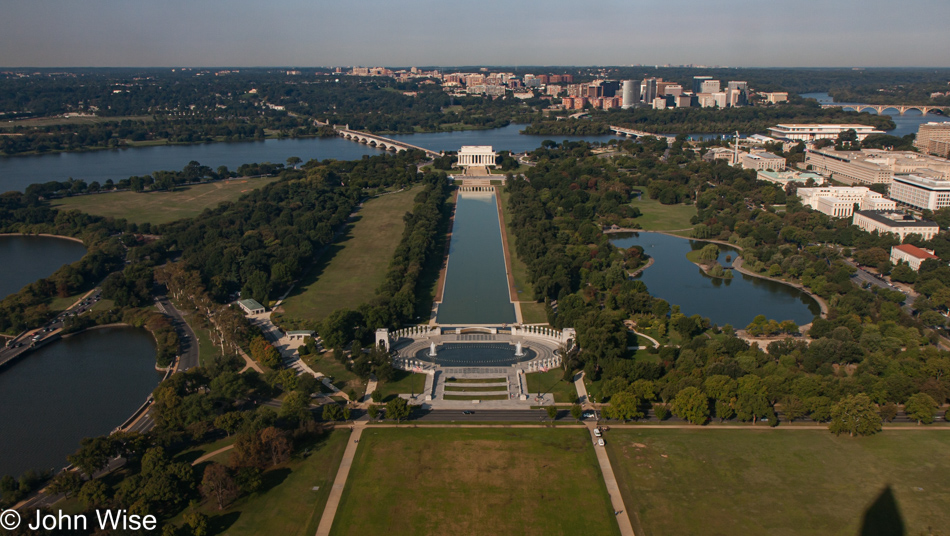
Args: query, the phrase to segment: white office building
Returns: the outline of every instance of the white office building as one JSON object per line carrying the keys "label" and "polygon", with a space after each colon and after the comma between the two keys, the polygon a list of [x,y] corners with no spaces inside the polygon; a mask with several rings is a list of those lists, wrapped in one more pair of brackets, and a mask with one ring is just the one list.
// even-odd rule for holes
{"label": "white office building", "polygon": [[896,209],[896,203],[880,194],[865,187],[814,187],[812,188],[798,188],[796,194],[802,199],[802,204],[832,217],[851,217],[854,212],[854,205],[858,204],[859,210],[867,210],[884,211]]}
{"label": "white office building", "polygon": [[740,155],[740,160],[743,169],[764,170],[783,171],[786,166],[786,158],[770,153],[762,151],[748,153],[744,153]]}
{"label": "white office building", "polygon": [[864,140],[869,134],[883,134],[883,131],[875,130],[872,126],[856,124],[779,124],[768,129],[772,137],[786,140],[809,141],[824,139],[836,139],[840,134],[849,130],[855,130],[858,140]]}
{"label": "white office building", "polygon": [[918,271],[921,263],[926,260],[933,259],[939,260],[932,250],[923,249],[909,244],[904,244],[892,247],[890,261],[896,266],[900,262],[905,262],[913,271]]}
{"label": "white office building", "polygon": [[911,215],[898,212],[882,211],[859,211],[854,212],[852,223],[864,230],[870,232],[877,232],[881,234],[890,233],[896,235],[902,242],[909,234],[919,234],[925,241],[933,238],[939,232],[939,225],[934,222],[915,218]]}
{"label": "white office building", "polygon": [[950,207],[950,181],[915,175],[895,175],[889,190],[889,197],[897,202],[916,208],[934,211],[941,208]]}

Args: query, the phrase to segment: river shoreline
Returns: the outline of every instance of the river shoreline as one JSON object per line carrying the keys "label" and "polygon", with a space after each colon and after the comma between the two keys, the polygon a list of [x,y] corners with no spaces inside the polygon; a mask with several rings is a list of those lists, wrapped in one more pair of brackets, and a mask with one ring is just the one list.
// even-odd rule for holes
{"label": "river shoreline", "polygon": [[79,238],[62,235],[57,235],[45,233],[0,233],[0,237],[9,236],[38,236],[43,237],[56,238],[73,241],[85,245],[84,241]]}

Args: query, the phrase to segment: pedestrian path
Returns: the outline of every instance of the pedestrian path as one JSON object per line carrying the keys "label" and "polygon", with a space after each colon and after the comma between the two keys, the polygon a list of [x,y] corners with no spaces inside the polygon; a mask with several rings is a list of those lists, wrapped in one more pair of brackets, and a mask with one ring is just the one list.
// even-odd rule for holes
{"label": "pedestrian path", "polygon": [[578,403],[584,408],[591,407],[589,403],[589,398],[584,380],[585,373],[583,371],[576,374],[574,377],[575,388],[578,396]]}
{"label": "pedestrian path", "polygon": [[353,430],[341,461],[340,466],[329,495],[324,511],[317,529],[316,536],[329,536],[335,515],[338,508],[350,469],[352,465],[361,435],[366,423],[365,421],[354,422]]}
{"label": "pedestrian path", "polygon": [[595,443],[594,448],[602,473],[611,502],[614,511],[619,525],[621,536],[635,536],[627,511],[608,456],[605,447],[596,445],[596,437],[593,432],[596,424],[588,421],[587,426],[591,438]]}

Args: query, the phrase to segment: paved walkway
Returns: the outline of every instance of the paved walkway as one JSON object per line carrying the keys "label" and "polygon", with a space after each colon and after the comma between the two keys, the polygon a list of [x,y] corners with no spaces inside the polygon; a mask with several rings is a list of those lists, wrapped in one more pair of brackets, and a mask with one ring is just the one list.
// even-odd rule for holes
{"label": "paved walkway", "polygon": [[[602,473],[611,502],[616,515],[620,530],[621,536],[635,536],[627,511],[608,456],[605,448],[595,445],[594,448]],[[591,439],[596,443],[597,439],[593,432],[596,424],[588,421],[587,426]]]}
{"label": "paved walkway", "polygon": [[585,373],[582,371],[575,375],[574,378],[575,387],[578,398],[578,402],[582,407],[587,408],[594,407],[589,402],[589,398],[584,380]]}
{"label": "paved walkway", "polygon": [[221,453],[225,452],[234,448],[234,445],[232,444],[216,450],[205,454],[200,457],[194,461],[191,465],[195,466]]}
{"label": "paved walkway", "polygon": [[354,422],[354,426],[348,443],[342,458],[338,472],[335,479],[315,536],[329,536],[335,515],[338,508],[350,469],[353,462],[358,445],[359,440],[366,423],[364,420],[359,422]]}

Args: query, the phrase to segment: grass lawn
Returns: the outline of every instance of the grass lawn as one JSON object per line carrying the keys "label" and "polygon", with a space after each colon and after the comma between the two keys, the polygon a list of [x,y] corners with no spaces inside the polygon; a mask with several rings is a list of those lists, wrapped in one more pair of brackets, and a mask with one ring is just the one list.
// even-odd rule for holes
{"label": "grass lawn", "polygon": [[[309,446],[310,454],[305,457],[297,455],[290,461],[264,473],[262,490],[239,500],[223,511],[219,511],[213,501],[204,501],[199,508],[209,516],[209,534],[226,534],[230,536],[257,535],[263,534],[309,536],[315,533],[321,517],[349,437],[349,431],[335,431],[324,436],[316,444]],[[175,519],[176,524],[181,525],[180,519]]]}
{"label": "grass lawn", "polygon": [[645,230],[664,231],[690,229],[694,226],[690,222],[691,218],[697,214],[695,205],[678,204],[674,205],[663,205],[657,200],[650,199],[645,191],[641,199],[634,199],[630,205],[641,210],[641,215],[634,220]]}
{"label": "grass lawn", "polygon": [[57,199],[51,202],[53,207],[69,210],[75,209],[94,215],[126,219],[133,224],[146,223],[159,224],[196,216],[205,209],[215,207],[222,202],[236,200],[243,194],[277,180],[276,178],[256,178],[216,182],[182,187],[170,192],[150,192],[146,193],[122,192],[79,196]]}
{"label": "grass lawn", "polygon": [[[517,240],[510,224],[510,217],[507,207],[508,201],[510,194],[506,192],[504,188],[499,188],[500,199],[502,206],[502,212],[504,216],[509,249],[508,253],[511,259],[512,271],[515,287],[518,293],[517,301],[532,301],[536,299],[533,292],[533,286],[530,284],[528,274],[528,266],[517,256]],[[524,304],[521,309],[525,314]],[[545,316],[543,323],[547,321]]]}
{"label": "grass lawn", "polygon": [[383,402],[387,402],[397,397],[398,394],[419,394],[425,389],[426,374],[411,373],[407,371],[397,370],[394,373],[394,379],[388,382],[378,382],[377,387],[381,394]]}
{"label": "grass lawn", "polygon": [[444,380],[447,385],[449,384],[456,383],[468,384],[491,383],[502,383],[507,382],[507,377],[493,378],[459,378],[451,377]]}
{"label": "grass lawn", "polygon": [[457,384],[445,384],[445,393],[449,394],[473,392],[487,392],[498,391],[507,392],[508,388],[508,385],[500,386],[485,386],[481,387],[475,386],[464,387]]}
{"label": "grass lawn", "polygon": [[383,281],[404,228],[403,215],[413,207],[413,199],[418,192],[417,188],[368,200],[359,212],[355,224],[350,225],[345,234],[326,251],[315,266],[304,277],[282,305],[282,315],[289,320],[301,321],[310,326],[320,321],[335,310],[345,308],[353,309],[374,297],[376,290]]}
{"label": "grass lawn", "polygon": [[327,376],[332,378],[331,383],[343,392],[353,391],[357,397],[361,397],[365,392],[366,386],[366,382],[357,376],[352,372],[346,369],[345,365],[335,360],[330,352],[321,354],[305,356],[306,362],[315,372],[319,372]]}
{"label": "grass lawn", "polygon": [[447,391],[443,396],[443,400],[458,401],[492,400],[508,400],[509,398],[507,393],[500,395],[463,395],[449,394]]}
{"label": "grass lawn", "polygon": [[607,535],[619,533],[591,442],[585,429],[476,429],[368,428],[363,432],[331,534],[338,535],[462,535],[471,536],[509,534],[534,535]]}
{"label": "grass lawn", "polygon": [[573,382],[563,381],[564,370],[560,368],[553,368],[546,372],[530,373],[526,374],[527,386],[529,396],[539,392],[543,394],[549,392],[553,394],[556,402],[573,403],[577,401],[577,394]]}
{"label": "grass lawn", "polygon": [[60,297],[53,297],[48,306],[51,311],[59,312],[64,311],[69,307],[82,298],[89,291],[83,291],[83,292],[70,296],[64,298]]}
{"label": "grass lawn", "polygon": [[526,324],[548,324],[546,306],[544,303],[530,302],[521,302],[520,305],[522,313],[523,321]]}
{"label": "grass lawn", "polygon": [[[950,523],[950,489],[950,464],[946,463],[950,434],[945,431],[924,431],[884,432],[868,438],[837,437],[825,431],[651,430],[615,430],[608,433],[607,449],[628,510],[638,518],[643,530],[633,526],[638,535],[685,534],[730,535],[738,534],[839,535],[870,534],[944,534]],[[877,531],[861,532],[862,520],[873,504],[873,512],[888,520],[903,519],[904,531],[882,530],[889,524],[878,522]],[[893,494],[893,502],[882,496],[889,489]]]}

